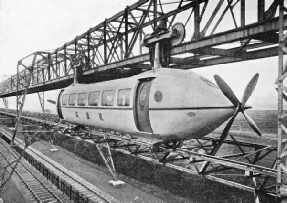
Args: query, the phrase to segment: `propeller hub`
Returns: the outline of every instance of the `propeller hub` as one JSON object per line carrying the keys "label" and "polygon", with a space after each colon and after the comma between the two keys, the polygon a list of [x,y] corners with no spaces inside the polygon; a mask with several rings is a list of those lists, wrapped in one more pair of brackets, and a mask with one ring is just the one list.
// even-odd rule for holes
{"label": "propeller hub", "polygon": [[246,105],[245,107],[244,105],[244,110],[249,109],[253,108],[251,107],[253,106]]}

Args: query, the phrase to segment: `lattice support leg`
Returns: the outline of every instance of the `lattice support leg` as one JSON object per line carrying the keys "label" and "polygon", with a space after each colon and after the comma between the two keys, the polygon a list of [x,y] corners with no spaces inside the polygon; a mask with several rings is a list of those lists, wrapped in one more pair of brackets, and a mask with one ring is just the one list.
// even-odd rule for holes
{"label": "lattice support leg", "polygon": [[107,156],[104,155],[103,150],[104,147],[102,145],[96,144],[96,148],[97,148],[101,156],[104,161],[106,166],[111,174],[113,178],[114,179],[108,182],[115,187],[121,187],[126,184],[123,181],[119,180],[115,169],[114,162],[112,156],[110,147],[108,143],[106,141],[106,147],[108,152]]}
{"label": "lattice support leg", "polygon": [[278,86],[278,126],[277,149],[277,168],[276,189],[277,197],[280,198],[281,202],[287,202],[287,162],[286,164],[287,149],[286,142],[287,144],[286,136],[287,132],[287,128],[283,124],[283,120],[287,115],[283,113],[283,100],[287,101],[287,87],[283,86],[283,82],[287,76],[287,72],[285,67],[283,65],[283,55],[287,53],[287,34],[284,35],[283,29],[284,9],[284,1],[280,1],[279,4],[279,41],[278,74],[278,78],[276,82]]}

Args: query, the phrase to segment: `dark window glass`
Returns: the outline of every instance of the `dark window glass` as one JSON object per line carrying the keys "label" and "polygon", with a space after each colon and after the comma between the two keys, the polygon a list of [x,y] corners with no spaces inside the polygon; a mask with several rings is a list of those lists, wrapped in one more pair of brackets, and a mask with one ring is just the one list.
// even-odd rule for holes
{"label": "dark window glass", "polygon": [[129,106],[130,104],[130,94],[131,90],[130,88],[128,89],[123,89],[119,90],[118,94],[117,105],[120,106]]}
{"label": "dark window glass", "polygon": [[68,95],[63,95],[62,100],[62,105],[67,105],[68,101]]}
{"label": "dark window glass", "polygon": [[115,91],[113,90],[106,90],[108,91],[104,91],[102,95],[102,99],[101,102],[102,106],[113,106],[114,99],[114,95]]}
{"label": "dark window glass", "polygon": [[78,106],[85,106],[86,104],[87,93],[79,93],[78,96],[77,102]]}
{"label": "dark window glass", "polygon": [[76,98],[77,94],[70,94],[69,97],[68,104],[72,106],[75,106],[76,100]]}
{"label": "dark window glass", "polygon": [[149,87],[147,84],[148,83],[144,84],[141,88],[139,96],[139,105],[141,110],[143,111],[145,107],[145,103],[147,99],[148,95]]}
{"label": "dark window glass", "polygon": [[94,92],[89,93],[89,95],[88,102],[89,106],[98,106],[98,102],[100,94],[100,92],[98,91]]}

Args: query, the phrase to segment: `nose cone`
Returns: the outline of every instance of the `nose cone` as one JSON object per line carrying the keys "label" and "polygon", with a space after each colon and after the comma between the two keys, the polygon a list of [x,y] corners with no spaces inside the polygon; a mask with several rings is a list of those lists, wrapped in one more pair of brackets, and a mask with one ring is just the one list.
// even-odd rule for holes
{"label": "nose cone", "polygon": [[224,96],[222,92],[218,87],[218,86],[213,83],[207,79],[203,77],[193,73],[189,83],[185,88],[182,99],[182,106],[189,106],[196,107],[200,109],[215,109],[234,108],[234,105]]}
{"label": "nose cone", "polygon": [[[193,134],[193,138],[196,137],[201,137],[211,132],[217,128],[221,125],[229,118],[233,115],[235,107],[223,94],[219,88],[214,84],[208,80],[200,76],[195,75],[198,77],[193,77],[198,79],[193,79],[191,83],[187,86],[184,92],[182,100],[182,105],[189,107],[190,111],[183,115],[183,121],[186,128],[189,128],[189,133]],[[188,130],[185,132],[188,133]]]}
{"label": "nose cone", "polygon": [[[149,113],[151,126],[154,132],[162,136],[162,139],[166,140],[171,139],[192,139],[201,137],[211,132],[233,115],[234,111],[234,106],[222,93],[218,87],[204,78],[190,71],[165,69],[163,68],[160,75],[153,81],[150,92],[150,100],[149,104],[150,109]],[[156,99],[157,92],[161,92],[161,100]]]}

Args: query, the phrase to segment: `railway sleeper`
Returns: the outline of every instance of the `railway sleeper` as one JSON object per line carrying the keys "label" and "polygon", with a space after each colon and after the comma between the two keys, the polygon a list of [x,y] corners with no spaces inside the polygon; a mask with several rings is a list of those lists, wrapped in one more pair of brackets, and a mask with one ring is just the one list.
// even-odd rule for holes
{"label": "railway sleeper", "polygon": [[39,186],[33,185],[29,185],[29,187],[35,191],[43,191],[41,190],[46,189],[41,185],[37,185]]}
{"label": "railway sleeper", "polygon": [[47,195],[47,193],[46,189],[42,188],[37,190],[33,188],[31,188],[35,194],[39,195],[43,194]]}

